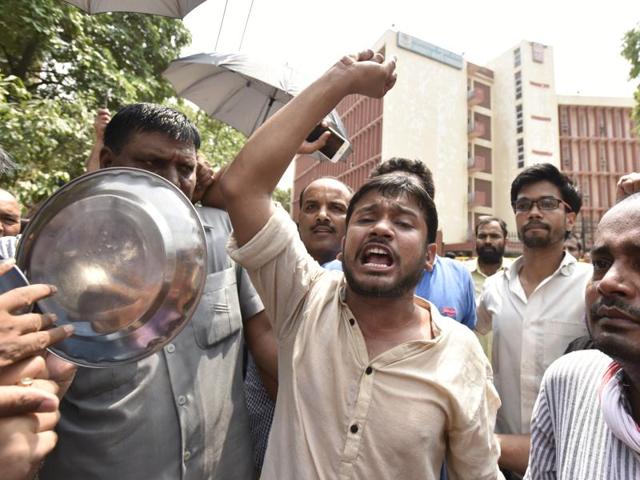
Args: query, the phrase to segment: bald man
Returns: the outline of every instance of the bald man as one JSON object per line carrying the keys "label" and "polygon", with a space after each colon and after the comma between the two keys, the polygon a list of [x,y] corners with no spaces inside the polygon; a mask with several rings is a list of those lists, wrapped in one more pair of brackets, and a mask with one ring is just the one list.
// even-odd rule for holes
{"label": "bald man", "polygon": [[15,197],[8,191],[0,189],[0,236],[17,236],[20,232],[21,227],[20,223],[21,219],[21,206]]}
{"label": "bald man", "polygon": [[322,177],[313,181],[302,190],[299,201],[300,211],[298,217],[298,224],[299,234],[308,252],[320,265],[324,265],[335,260],[337,255],[341,250],[341,243],[345,232],[347,207],[352,195],[351,189],[339,180],[329,177]]}

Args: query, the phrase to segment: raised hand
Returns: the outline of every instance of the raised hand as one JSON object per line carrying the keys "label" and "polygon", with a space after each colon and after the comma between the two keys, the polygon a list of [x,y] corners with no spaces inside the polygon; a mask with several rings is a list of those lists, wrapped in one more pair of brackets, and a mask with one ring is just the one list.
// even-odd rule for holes
{"label": "raised hand", "polygon": [[619,180],[617,184],[616,199],[616,203],[631,195],[640,192],[640,172],[633,172],[623,176]]}
{"label": "raised hand", "polygon": [[379,98],[385,95],[395,84],[397,77],[395,70],[396,66],[396,57],[386,60],[380,52],[376,53],[371,50],[365,50],[357,54],[344,56],[335,66],[336,69],[349,77],[350,82],[349,93],[360,94],[375,98]]}

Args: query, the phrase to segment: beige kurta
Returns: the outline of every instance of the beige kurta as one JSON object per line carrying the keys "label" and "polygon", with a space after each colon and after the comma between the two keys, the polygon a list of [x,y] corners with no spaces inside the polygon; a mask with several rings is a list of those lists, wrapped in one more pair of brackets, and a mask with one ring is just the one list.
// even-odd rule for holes
{"label": "beige kurta", "polygon": [[[435,308],[430,308],[436,336],[432,341],[408,341],[370,360],[359,325],[343,299],[345,281],[341,272],[323,270],[307,253],[298,235],[295,225],[283,210],[278,209],[265,226],[251,241],[239,249],[232,238],[229,247],[231,256],[246,267],[272,321],[279,345],[279,389],[275,415],[261,478],[270,480],[401,479],[437,480],[446,454],[450,479],[501,479],[497,466],[499,448],[493,433],[496,412],[500,403],[492,383],[490,366],[472,332],[455,321],[441,316]],[[416,301],[429,309],[429,304],[416,297]]]}

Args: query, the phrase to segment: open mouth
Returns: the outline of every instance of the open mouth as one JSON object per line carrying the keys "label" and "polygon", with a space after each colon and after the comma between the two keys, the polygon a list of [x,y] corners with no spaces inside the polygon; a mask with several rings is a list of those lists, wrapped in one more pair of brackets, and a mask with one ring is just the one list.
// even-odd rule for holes
{"label": "open mouth", "polygon": [[366,247],[365,247],[360,257],[362,263],[365,267],[378,270],[382,269],[386,269],[390,267],[394,264],[393,256],[388,248],[377,245],[371,245]]}

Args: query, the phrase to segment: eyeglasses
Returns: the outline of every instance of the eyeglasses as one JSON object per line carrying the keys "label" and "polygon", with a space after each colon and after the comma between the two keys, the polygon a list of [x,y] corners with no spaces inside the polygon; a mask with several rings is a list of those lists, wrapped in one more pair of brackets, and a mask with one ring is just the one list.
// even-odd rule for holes
{"label": "eyeglasses", "polygon": [[570,212],[574,210],[564,201],[551,196],[547,196],[534,200],[527,198],[519,198],[511,205],[516,213],[522,213],[529,212],[535,204],[540,211],[549,211],[557,209],[561,204],[565,206],[566,210]]}

